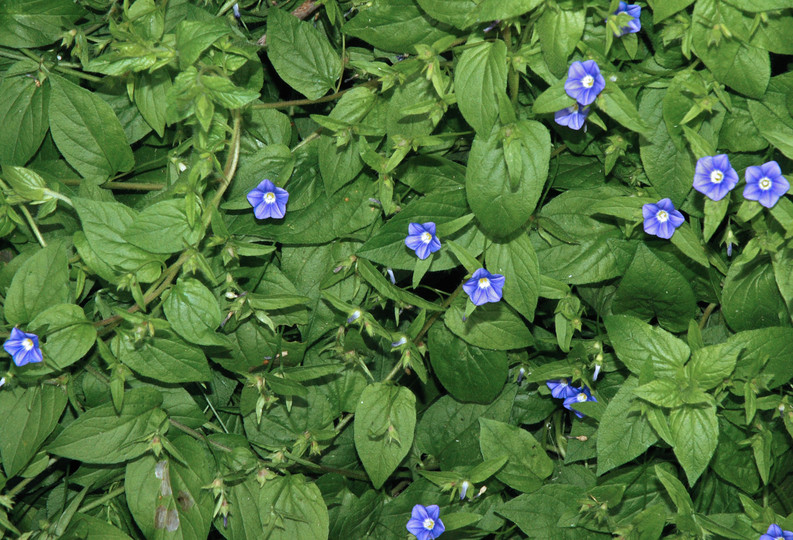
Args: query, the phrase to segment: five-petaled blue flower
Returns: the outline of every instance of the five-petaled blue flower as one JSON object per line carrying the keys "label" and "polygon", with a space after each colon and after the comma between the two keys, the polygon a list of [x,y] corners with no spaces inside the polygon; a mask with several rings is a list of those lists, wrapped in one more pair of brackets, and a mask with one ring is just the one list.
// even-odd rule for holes
{"label": "five-petaled blue flower", "polygon": [[414,250],[417,256],[424,261],[430,254],[440,250],[441,244],[436,235],[436,225],[432,222],[428,222],[423,224],[415,223],[409,223],[409,234],[405,239],[405,243],[410,249]]}
{"label": "five-petaled blue flower", "polygon": [[564,85],[567,95],[576,100],[579,106],[586,106],[594,102],[598,95],[605,87],[605,80],[601,74],[596,62],[593,60],[582,61],[575,61],[569,66],[568,77]]}
{"label": "five-petaled blue flower", "polygon": [[584,385],[582,389],[578,389],[578,393],[573,396],[569,397],[565,399],[563,404],[565,408],[574,412],[578,418],[582,418],[584,416],[581,412],[571,409],[571,405],[588,401],[592,401],[596,402],[598,400],[592,396],[590,390]]}
{"label": "five-petaled blue flower", "polygon": [[705,156],[699,159],[696,165],[693,186],[698,191],[715,201],[721,200],[729,191],[733,189],[738,182],[739,178],[735,170],[731,166],[727,154],[720,154],[715,156]]}
{"label": "five-petaled blue flower", "polygon": [[490,302],[498,302],[502,297],[502,290],[504,285],[505,279],[504,275],[495,274],[491,274],[482,267],[474,272],[471,278],[463,285],[463,289],[469,296],[473,304],[477,306]]}
{"label": "five-petaled blue flower", "polygon": [[39,347],[39,339],[36,334],[26,333],[16,328],[12,328],[9,339],[4,343],[3,347],[7,353],[11,355],[16,366],[20,367],[30,363],[37,363],[43,361],[42,353]]}
{"label": "five-petaled blue flower", "polygon": [[552,397],[559,399],[566,399],[577,395],[581,390],[571,385],[572,380],[569,378],[565,380],[550,380],[546,381],[546,384],[551,391]]}
{"label": "five-petaled blue flower", "polygon": [[287,191],[274,185],[269,179],[264,179],[259,185],[247,194],[247,200],[253,206],[256,219],[274,218],[279,219],[284,217],[289,196]]}
{"label": "five-petaled blue flower", "polygon": [[411,517],[406,526],[407,530],[419,540],[429,540],[438,538],[446,529],[439,517],[439,505],[432,505],[425,507],[417,503],[412,510]]}
{"label": "five-petaled blue flower", "polygon": [[789,190],[790,186],[789,182],[782,176],[781,169],[776,161],[771,161],[759,166],[753,166],[747,167],[745,174],[746,185],[743,193],[744,199],[757,201],[766,208],[771,208],[776,204],[780,197],[784,195]]}
{"label": "five-petaled blue flower", "polygon": [[589,113],[590,108],[587,106],[583,106],[576,102],[574,105],[558,111],[554,115],[554,119],[557,124],[569,127],[574,130],[580,130],[585,124],[586,119]]}
{"label": "five-petaled blue flower", "polygon": [[618,38],[629,33],[636,33],[640,31],[641,27],[640,17],[641,11],[641,7],[637,4],[627,4],[626,2],[620,1],[617,11],[614,12],[614,15],[618,15],[622,13],[626,13],[632,17],[632,20],[626,25],[620,27],[620,34],[615,34]]}
{"label": "five-petaled blue flower", "polygon": [[760,536],[759,540],[793,540],[793,532],[781,529],[777,524],[771,524],[768,529],[766,533]]}
{"label": "five-petaled blue flower", "polygon": [[684,217],[679,211],[675,209],[673,204],[669,198],[665,198],[654,204],[650,203],[643,205],[642,211],[644,220],[643,224],[645,232],[667,239],[671,238],[675,231],[684,221]]}

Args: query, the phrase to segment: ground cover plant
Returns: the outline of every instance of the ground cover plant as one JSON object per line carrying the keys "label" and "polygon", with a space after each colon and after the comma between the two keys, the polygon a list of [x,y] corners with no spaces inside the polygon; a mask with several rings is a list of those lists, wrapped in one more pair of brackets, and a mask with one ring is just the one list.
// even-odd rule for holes
{"label": "ground cover plant", "polygon": [[246,0],[6,0],[0,3],[0,250],[4,354],[0,359],[0,536],[15,538],[520,539],[793,538],[793,242],[793,209],[788,178],[793,171],[793,0],[655,0],[633,4],[595,0]]}

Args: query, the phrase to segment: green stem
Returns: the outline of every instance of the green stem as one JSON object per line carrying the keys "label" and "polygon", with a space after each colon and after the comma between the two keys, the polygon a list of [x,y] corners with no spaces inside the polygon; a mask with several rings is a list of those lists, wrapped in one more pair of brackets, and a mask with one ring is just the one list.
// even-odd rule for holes
{"label": "green stem", "polygon": [[[167,184],[153,183],[119,182],[111,182],[104,183],[101,187],[109,189],[136,191],[158,191],[165,188]],[[79,186],[82,180],[74,179],[60,181],[67,186]]]}
{"label": "green stem", "polygon": [[23,203],[19,205],[22,212],[29,224],[36,238],[42,247],[46,249],[47,244],[40,232],[33,218]]}
{"label": "green stem", "polygon": [[376,86],[380,83],[375,80],[370,80],[360,85],[348,88],[314,100],[308,99],[293,100],[267,103],[259,103],[251,105],[251,109],[276,109],[287,108],[295,106],[303,106],[323,103],[336,100],[352,89],[360,87],[371,87]]}
{"label": "green stem", "polygon": [[301,465],[320,471],[339,474],[347,477],[365,481],[369,480],[368,476],[362,472],[325,466],[310,461],[299,457],[287,452],[283,452],[284,456],[293,461]]}
{"label": "green stem", "polygon": [[705,326],[709,318],[717,306],[718,305],[714,303],[710,303],[706,308],[698,325],[700,330],[704,329]]}
{"label": "green stem", "polygon": [[[26,478],[21,481],[13,488],[7,492],[6,496],[12,499],[20,492],[30,483],[38,477],[36,476],[32,477]],[[54,457],[49,460],[46,469],[48,469],[60,458]]]}
{"label": "green stem", "polygon": [[233,449],[227,446],[209,439],[201,433],[171,418],[169,420],[170,424],[176,428],[209,445],[211,445],[225,452],[231,453]]}
{"label": "green stem", "polygon": [[100,498],[93,501],[85,505],[78,510],[78,512],[87,512],[97,507],[102,505],[108,501],[124,493],[125,491],[125,486],[120,486]]}

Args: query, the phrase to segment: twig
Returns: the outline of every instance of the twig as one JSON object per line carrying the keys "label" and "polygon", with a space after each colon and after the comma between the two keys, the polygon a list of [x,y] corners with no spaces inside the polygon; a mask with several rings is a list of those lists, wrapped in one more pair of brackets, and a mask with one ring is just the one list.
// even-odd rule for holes
{"label": "twig", "polygon": [[125,491],[125,486],[121,486],[109,492],[105,495],[87,504],[79,509],[78,512],[87,512],[97,507],[102,505],[108,501],[124,493]]}
{"label": "twig", "polygon": [[209,439],[201,433],[169,417],[170,424],[176,428],[194,437],[195,438],[215,447],[225,452],[231,452],[234,450],[227,446]]}
{"label": "twig", "polygon": [[700,330],[704,329],[705,326],[709,318],[717,306],[718,305],[714,303],[710,303],[706,308],[698,325]]}
{"label": "twig", "polygon": [[27,209],[24,204],[20,204],[19,206],[28,223],[36,238],[42,247],[42,248],[46,248],[47,244],[40,232],[33,218]]}

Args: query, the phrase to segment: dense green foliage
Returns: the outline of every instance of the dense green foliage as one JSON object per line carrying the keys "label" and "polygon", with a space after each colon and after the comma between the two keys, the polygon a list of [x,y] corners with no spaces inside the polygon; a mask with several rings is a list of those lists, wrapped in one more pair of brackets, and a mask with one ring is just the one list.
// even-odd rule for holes
{"label": "dense green foliage", "polygon": [[[773,522],[793,530],[793,203],[788,193],[769,205],[750,199],[753,173],[779,186],[782,178],[755,168],[772,161],[793,176],[793,0],[649,0],[636,20],[612,0],[287,0],[1,0],[0,5],[0,281],[7,355],[0,358],[0,538],[371,539],[404,540],[413,505],[439,505],[445,539],[758,538]],[[565,81],[594,60],[603,78],[596,99],[577,108]],[[433,223],[441,247],[423,259],[405,245],[410,225]],[[728,195],[715,200],[711,156],[729,155]],[[501,299],[475,306],[462,285],[482,267],[492,274],[471,284]],[[570,388],[545,383],[569,378],[575,404],[551,397]],[[696,172],[713,185],[693,190]]]}

